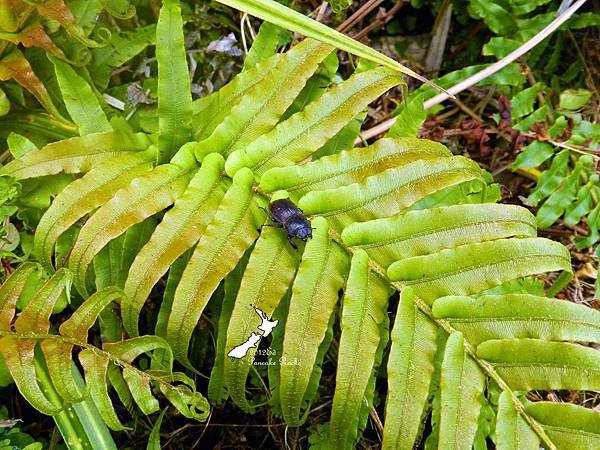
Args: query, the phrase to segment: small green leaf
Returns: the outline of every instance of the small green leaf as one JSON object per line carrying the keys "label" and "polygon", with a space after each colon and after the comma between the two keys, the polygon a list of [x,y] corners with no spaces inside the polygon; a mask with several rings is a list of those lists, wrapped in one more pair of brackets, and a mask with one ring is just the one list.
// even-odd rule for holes
{"label": "small green leaf", "polygon": [[588,103],[592,96],[592,92],[581,88],[577,89],[568,89],[560,93],[559,107],[563,109],[572,110],[577,110],[583,107]]}

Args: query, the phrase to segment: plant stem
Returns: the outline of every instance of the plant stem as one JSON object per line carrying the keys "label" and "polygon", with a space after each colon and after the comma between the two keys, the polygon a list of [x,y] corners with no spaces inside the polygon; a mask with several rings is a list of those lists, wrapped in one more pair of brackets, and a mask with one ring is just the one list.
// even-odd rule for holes
{"label": "plant stem", "polygon": [[[40,387],[49,400],[57,406],[61,407],[62,411],[53,417],[67,447],[71,450],[116,450],[117,448],[108,429],[104,423],[91,399],[87,398],[81,402],[74,404],[65,404],[55,389],[50,377],[42,353],[37,351],[34,361]],[[75,380],[82,390],[84,383],[78,369],[73,365],[73,374]]]}

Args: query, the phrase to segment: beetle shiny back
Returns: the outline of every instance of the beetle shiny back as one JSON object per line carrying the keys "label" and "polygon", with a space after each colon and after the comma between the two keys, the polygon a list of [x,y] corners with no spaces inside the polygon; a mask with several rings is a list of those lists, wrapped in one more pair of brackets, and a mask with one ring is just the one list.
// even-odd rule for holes
{"label": "beetle shiny back", "polygon": [[288,199],[280,199],[274,201],[269,204],[269,212],[271,219],[285,229],[290,244],[295,248],[297,248],[292,241],[293,238],[298,238],[304,241],[312,237],[312,229],[310,221],[306,218],[302,211],[293,202]]}

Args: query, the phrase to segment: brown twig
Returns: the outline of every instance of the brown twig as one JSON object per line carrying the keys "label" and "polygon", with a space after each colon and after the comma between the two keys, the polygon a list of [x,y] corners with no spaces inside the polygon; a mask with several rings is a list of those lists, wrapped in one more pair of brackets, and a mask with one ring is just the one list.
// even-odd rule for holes
{"label": "brown twig", "polygon": [[337,27],[337,31],[346,32],[362,19],[374,9],[384,1],[382,0],[369,0],[356,11],[339,26]]}
{"label": "brown twig", "polygon": [[400,9],[406,4],[402,1],[395,4],[390,10],[386,11],[382,17],[379,17],[369,25],[352,36],[354,39],[359,40],[365,37],[369,33],[376,28],[389,22]]}

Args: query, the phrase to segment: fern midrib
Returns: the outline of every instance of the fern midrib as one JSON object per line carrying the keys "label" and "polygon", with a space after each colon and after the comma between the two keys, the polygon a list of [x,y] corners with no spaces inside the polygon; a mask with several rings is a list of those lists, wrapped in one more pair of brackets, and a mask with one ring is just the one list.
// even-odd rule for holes
{"label": "fern midrib", "polygon": [[527,367],[542,368],[565,369],[580,370],[585,372],[600,373],[600,368],[596,369],[591,367],[572,364],[544,363],[534,362],[490,362],[494,367],[509,368],[518,368]]}
{"label": "fern midrib", "polygon": [[[354,247],[365,249],[376,249],[379,247],[417,239],[426,236],[434,236],[453,230],[462,230],[466,228],[482,225],[497,224],[506,224],[517,223],[526,225],[533,229],[535,229],[530,222],[518,219],[501,219],[497,220],[487,220],[456,225],[452,225],[428,230],[422,230],[407,236],[403,236],[395,237],[367,244],[354,246]],[[495,238],[494,240],[503,239],[501,238]]]}
{"label": "fern midrib", "polygon": [[569,325],[577,325],[579,326],[584,325],[588,327],[600,330],[600,326],[593,323],[583,322],[584,318],[576,320],[568,319],[569,318],[562,319],[539,316],[529,316],[525,317],[519,316],[506,316],[502,317],[494,316],[488,317],[460,318],[450,317],[446,317],[447,320],[452,323],[459,323],[463,324],[487,322],[491,321],[496,322],[533,322],[538,321]]}
{"label": "fern midrib", "polygon": [[[25,171],[32,170],[34,167],[51,163],[53,167],[61,168],[62,167],[69,166],[79,161],[83,162],[88,159],[100,156],[108,158],[121,155],[123,151],[115,150],[117,151],[101,151],[90,153],[83,155],[79,154],[75,156],[71,156],[67,155],[63,157],[57,156],[58,157],[33,161],[18,168],[14,171],[7,174],[18,179],[27,179],[37,177],[41,175],[35,175],[23,178],[19,178],[19,173]],[[59,169],[55,172],[50,174],[57,174],[63,172],[63,169]]]}
{"label": "fern midrib", "polygon": [[[371,203],[376,202],[389,195],[394,194],[403,189],[408,188],[417,184],[425,182],[430,179],[434,179],[449,173],[472,173],[478,176],[480,172],[471,168],[464,168],[454,169],[450,169],[437,171],[434,173],[419,177],[407,183],[400,185],[396,185],[392,190],[381,193],[374,197],[367,199],[366,202],[352,204],[346,207],[319,214],[320,216],[327,217],[339,215],[365,206],[365,203]],[[410,205],[401,209],[401,210],[409,207]]]}
{"label": "fern midrib", "polygon": [[161,385],[173,389],[177,389],[177,387],[172,385],[164,380],[164,377],[153,376],[152,374],[142,371],[130,363],[117,357],[113,356],[113,354],[86,342],[82,342],[74,338],[53,334],[35,333],[21,333],[9,331],[4,331],[0,330],[0,337],[4,337],[8,336],[16,338],[20,340],[37,340],[41,341],[48,340],[55,340],[61,343],[69,344],[75,346],[91,351],[96,355],[107,359],[114,364],[123,368],[128,368],[142,377],[148,379]]}

